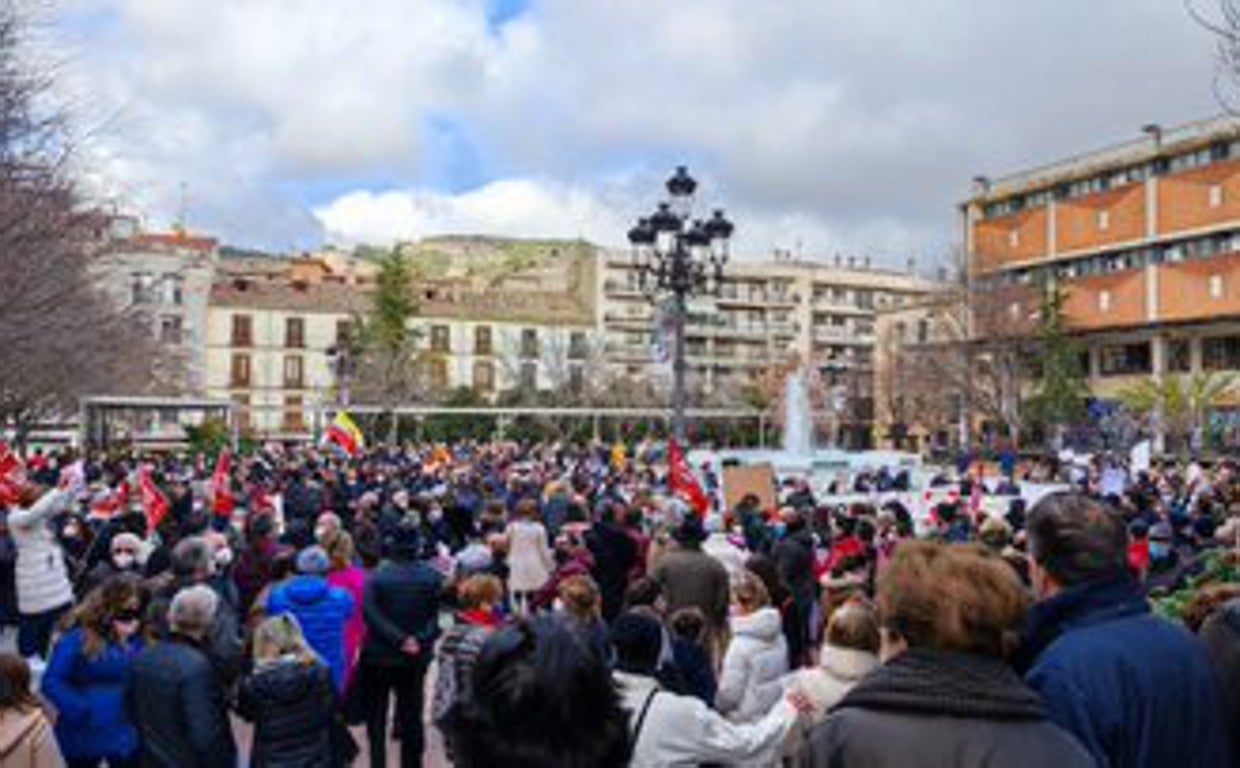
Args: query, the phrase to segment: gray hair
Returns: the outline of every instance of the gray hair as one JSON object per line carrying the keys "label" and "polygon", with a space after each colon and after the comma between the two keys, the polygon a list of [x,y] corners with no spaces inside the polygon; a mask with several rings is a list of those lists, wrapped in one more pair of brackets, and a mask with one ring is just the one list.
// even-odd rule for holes
{"label": "gray hair", "polygon": [[207,586],[195,585],[181,590],[175,595],[170,606],[168,620],[170,628],[175,632],[193,637],[203,637],[208,633],[214,622],[219,599],[214,590]]}
{"label": "gray hair", "polygon": [[186,579],[198,579],[211,574],[214,570],[214,553],[212,545],[203,536],[194,536],[182,540],[173,549],[170,556],[172,573],[177,576]]}

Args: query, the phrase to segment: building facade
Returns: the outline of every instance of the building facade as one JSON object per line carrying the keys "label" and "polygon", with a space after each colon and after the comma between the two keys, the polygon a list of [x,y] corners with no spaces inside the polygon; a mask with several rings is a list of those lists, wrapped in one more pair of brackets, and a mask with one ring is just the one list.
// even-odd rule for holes
{"label": "building facade", "polygon": [[218,247],[215,239],[189,235],[183,232],[161,233],[139,232],[133,219],[118,217],[111,220],[106,245],[91,265],[100,286],[115,305],[134,313],[148,323],[164,362],[174,367],[181,394],[202,395],[206,387],[206,332],[208,299],[214,276]]}
{"label": "building facade", "polygon": [[[859,447],[873,444],[875,317],[881,311],[914,302],[933,288],[932,282],[904,273],[872,268],[865,262],[828,263],[777,258],[765,261],[732,261],[718,295],[691,299],[686,337],[687,385],[692,397],[708,402],[715,396],[735,402],[740,392],[768,371],[798,365],[817,375],[832,395],[820,407],[844,414],[843,443]],[[645,295],[628,252],[611,250],[603,252],[600,274],[601,324],[608,366],[629,376],[670,380],[669,339],[659,332],[658,311]]]}
{"label": "building facade", "polygon": [[1066,290],[1065,317],[1086,348],[1085,361],[1092,393],[1104,401],[1143,379],[1240,370],[1240,120],[1226,116],[1167,130],[1147,125],[1145,138],[997,180],[978,179],[974,195],[961,205],[969,273],[975,285],[1008,295],[1013,315],[1030,311],[1039,300],[1037,287],[1052,281]]}

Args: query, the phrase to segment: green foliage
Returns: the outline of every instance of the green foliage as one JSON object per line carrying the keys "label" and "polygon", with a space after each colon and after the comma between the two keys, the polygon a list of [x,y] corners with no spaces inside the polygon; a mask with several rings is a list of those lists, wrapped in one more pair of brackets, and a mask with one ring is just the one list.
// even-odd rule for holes
{"label": "green foliage", "polygon": [[401,352],[407,348],[414,335],[409,324],[416,311],[411,289],[413,271],[408,257],[398,252],[391,252],[379,259],[380,268],[370,310],[363,325],[361,341],[365,346],[391,353]]}
{"label": "green foliage", "polygon": [[1035,423],[1052,428],[1066,426],[1084,417],[1089,390],[1080,362],[1080,346],[1068,333],[1063,309],[1067,292],[1059,285],[1047,285],[1044,291],[1038,330],[1038,339],[1041,356],[1041,375],[1036,384],[1035,392],[1029,403],[1029,409]]}
{"label": "green foliage", "polygon": [[201,453],[213,456],[229,447],[231,443],[231,432],[228,426],[223,420],[214,418],[207,418],[199,425],[190,425],[185,428],[191,453]]}
{"label": "green foliage", "polygon": [[1161,382],[1153,378],[1147,378],[1129,386],[1117,393],[1117,398],[1126,410],[1139,418],[1150,419],[1161,418],[1164,430],[1169,437],[1187,443],[1195,431],[1203,428],[1209,411],[1220,404],[1237,383],[1235,373],[1203,372],[1187,376],[1177,375],[1165,375]]}
{"label": "green foliage", "polygon": [[1151,600],[1155,612],[1170,620],[1180,621],[1186,610],[1195,600],[1203,588],[1217,584],[1234,584],[1240,580],[1240,573],[1234,553],[1228,550],[1219,549],[1206,555],[1204,568],[1200,573],[1192,577],[1178,590],[1162,597],[1156,597]]}

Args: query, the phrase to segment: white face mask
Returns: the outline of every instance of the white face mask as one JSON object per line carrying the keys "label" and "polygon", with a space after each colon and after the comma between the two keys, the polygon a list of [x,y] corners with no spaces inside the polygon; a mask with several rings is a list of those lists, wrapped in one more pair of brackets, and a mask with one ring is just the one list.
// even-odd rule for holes
{"label": "white face mask", "polygon": [[215,556],[215,561],[218,566],[225,567],[231,563],[233,558],[233,554],[231,548],[225,547],[216,551]]}
{"label": "white face mask", "polygon": [[136,560],[135,556],[130,553],[126,552],[113,555],[113,564],[119,569],[126,570],[133,566]]}
{"label": "white face mask", "polygon": [[327,533],[327,528],[323,526],[319,526],[314,529],[314,537],[318,542],[322,543]]}

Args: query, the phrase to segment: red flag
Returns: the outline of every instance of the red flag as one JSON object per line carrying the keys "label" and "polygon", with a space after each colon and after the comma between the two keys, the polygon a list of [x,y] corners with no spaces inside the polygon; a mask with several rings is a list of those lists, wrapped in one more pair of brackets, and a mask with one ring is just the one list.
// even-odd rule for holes
{"label": "red flag", "polygon": [[235,509],[235,499],[232,493],[230,471],[231,456],[229,451],[225,450],[219,454],[212,481],[212,505],[215,515],[223,517],[229,517]]}
{"label": "red flag", "polygon": [[103,519],[110,518],[123,509],[128,504],[129,494],[129,485],[126,479],[114,490],[103,493],[92,502],[90,512],[92,516]]}
{"label": "red flag", "polygon": [[23,488],[26,484],[26,476],[25,467],[21,459],[6,442],[0,441],[0,506],[14,505],[18,503]]}
{"label": "red flag", "polygon": [[668,451],[669,465],[669,488],[672,495],[679,496],[686,501],[697,511],[700,516],[704,516],[710,511],[710,501],[691,469],[678,442],[673,439],[669,441]]}
{"label": "red flag", "polygon": [[167,498],[155,483],[151,475],[150,466],[141,468],[139,482],[142,507],[146,515],[149,529],[154,530],[159,526],[170,510],[170,503]]}

